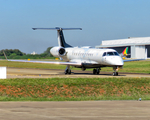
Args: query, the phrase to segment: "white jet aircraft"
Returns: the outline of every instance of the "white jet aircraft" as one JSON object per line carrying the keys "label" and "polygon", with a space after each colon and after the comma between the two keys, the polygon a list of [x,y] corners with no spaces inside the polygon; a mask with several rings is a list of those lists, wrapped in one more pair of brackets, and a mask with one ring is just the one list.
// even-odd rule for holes
{"label": "white jet aircraft", "polygon": [[124,62],[131,61],[140,60],[142,59],[127,60],[123,60],[120,56],[116,50],[112,49],[99,49],[88,47],[73,47],[65,42],[64,36],[63,34],[63,30],[83,30],[80,28],[63,28],[58,27],[54,28],[33,28],[33,30],[57,30],[58,40],[58,46],[54,47],[50,50],[50,52],[53,56],[58,57],[62,60],[66,61],[65,62],[61,62],[43,61],[36,61],[18,60],[9,60],[11,61],[26,62],[43,63],[52,64],[56,64],[67,65],[66,69],[65,70],[65,74],[71,74],[71,71],[70,66],[76,67],[77,68],[81,68],[83,71],[89,68],[93,68],[93,74],[99,74],[102,67],[113,67],[114,73],[113,71],[113,76],[117,76],[118,74],[118,69],[123,67],[124,63]]}

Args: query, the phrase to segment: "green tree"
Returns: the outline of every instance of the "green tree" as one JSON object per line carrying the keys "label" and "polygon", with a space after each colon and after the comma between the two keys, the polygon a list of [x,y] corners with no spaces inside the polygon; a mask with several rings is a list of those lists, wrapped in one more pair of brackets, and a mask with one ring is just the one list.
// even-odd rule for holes
{"label": "green tree", "polygon": [[51,53],[50,54],[50,49],[53,47],[48,47],[44,53],[48,55],[46,56],[53,57]]}
{"label": "green tree", "polygon": [[0,56],[4,56],[3,51],[4,51],[7,56],[9,56],[14,53],[18,56],[22,56],[26,53],[21,52],[20,50],[16,49],[12,50],[14,49],[4,49],[6,50],[1,50],[0,52]]}

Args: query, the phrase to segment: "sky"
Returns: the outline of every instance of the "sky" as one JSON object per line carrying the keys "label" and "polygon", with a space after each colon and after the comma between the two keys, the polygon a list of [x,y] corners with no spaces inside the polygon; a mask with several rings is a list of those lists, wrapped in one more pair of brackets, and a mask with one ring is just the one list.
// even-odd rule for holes
{"label": "sky", "polygon": [[44,52],[48,47],[58,46],[57,33],[55,30],[32,30],[32,28],[40,27],[45,28],[63,27],[64,28],[82,28],[82,30],[69,30],[63,31],[67,43],[73,46],[90,46],[94,47],[101,44],[105,40],[123,39],[130,37],[150,37],[150,0],[0,0],[0,50],[5,49],[18,49],[25,53],[31,53],[34,51],[39,54]]}

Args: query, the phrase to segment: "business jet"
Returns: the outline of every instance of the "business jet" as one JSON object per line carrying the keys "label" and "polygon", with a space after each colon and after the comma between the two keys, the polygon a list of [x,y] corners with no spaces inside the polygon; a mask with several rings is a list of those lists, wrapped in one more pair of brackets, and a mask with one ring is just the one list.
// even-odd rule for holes
{"label": "business jet", "polygon": [[124,62],[131,61],[139,60],[140,59],[130,60],[123,60],[116,50],[112,49],[100,49],[92,48],[88,46],[80,47],[73,47],[67,43],[66,42],[63,34],[63,30],[83,30],[80,28],[63,28],[58,27],[54,28],[31,28],[34,30],[57,30],[58,40],[58,46],[53,47],[50,51],[50,52],[53,56],[58,57],[65,62],[59,62],[53,61],[55,62],[49,61],[37,61],[19,60],[11,60],[9,61],[27,62],[42,63],[53,64],[57,64],[66,65],[65,74],[71,74],[71,66],[78,68],[81,68],[83,71],[87,69],[93,68],[93,74],[99,74],[102,67],[112,67],[114,71],[113,74],[113,76],[118,76],[118,70],[123,67],[124,63]]}

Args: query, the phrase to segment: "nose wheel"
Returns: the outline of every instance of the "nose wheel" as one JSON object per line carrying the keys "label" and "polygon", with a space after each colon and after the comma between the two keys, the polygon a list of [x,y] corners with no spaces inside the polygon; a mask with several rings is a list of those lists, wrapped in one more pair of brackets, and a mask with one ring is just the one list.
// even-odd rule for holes
{"label": "nose wheel", "polygon": [[118,76],[118,72],[113,72],[113,76]]}
{"label": "nose wheel", "polygon": [[118,71],[117,73],[118,70],[116,66],[115,68],[114,66],[113,71],[114,69],[113,76],[118,76]]}

